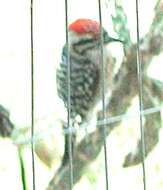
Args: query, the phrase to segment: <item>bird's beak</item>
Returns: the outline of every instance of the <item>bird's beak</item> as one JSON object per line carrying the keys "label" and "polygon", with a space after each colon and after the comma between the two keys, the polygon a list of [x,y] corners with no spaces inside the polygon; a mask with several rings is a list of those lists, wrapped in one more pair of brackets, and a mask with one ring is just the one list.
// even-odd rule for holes
{"label": "bird's beak", "polygon": [[118,42],[123,43],[125,42],[119,39],[117,39],[107,36],[106,38],[105,36],[103,40],[104,44],[105,44],[113,42]]}

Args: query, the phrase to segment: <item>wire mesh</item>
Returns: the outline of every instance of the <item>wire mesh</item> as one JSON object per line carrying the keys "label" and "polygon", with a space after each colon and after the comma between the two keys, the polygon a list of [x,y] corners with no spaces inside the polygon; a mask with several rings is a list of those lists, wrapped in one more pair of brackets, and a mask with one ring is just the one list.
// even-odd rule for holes
{"label": "wire mesh", "polygon": [[[139,95],[139,112],[133,115],[129,114],[125,114],[119,115],[114,117],[106,118],[106,113],[105,109],[106,105],[105,98],[105,68],[103,58],[103,47],[102,24],[102,18],[101,1],[99,0],[99,12],[100,34],[100,52],[101,54],[100,59],[102,64],[101,71],[103,77],[102,78],[102,120],[98,121],[96,127],[103,127],[104,146],[105,166],[106,188],[107,190],[109,189],[108,170],[107,146],[106,142],[106,138],[105,125],[123,120],[125,118],[127,119],[133,117],[139,117],[140,121],[141,141],[142,154],[141,155],[142,159],[143,177],[144,190],[146,190],[146,181],[145,158],[145,146],[144,133],[143,120],[143,116],[158,112],[162,110],[162,106],[154,107],[155,108],[144,109],[143,104],[143,89],[142,74],[140,48],[139,25],[139,5],[138,0],[136,0],[136,15],[137,27],[136,25],[137,33],[137,71]],[[68,83],[68,100],[67,98],[68,106],[67,111],[68,115],[67,120],[67,128],[64,130],[65,134],[69,134],[69,160],[70,180],[70,189],[74,188],[73,187],[73,168],[72,145],[72,134],[74,129],[71,128],[71,117],[70,119],[71,111],[71,89],[70,85],[71,81],[70,74],[71,67],[70,62],[69,47],[68,24],[68,2],[69,1],[65,0],[65,14],[66,32],[65,30],[66,35],[67,59],[67,71],[68,75],[67,79]],[[35,136],[34,131],[34,65],[33,42],[33,1],[31,0],[31,56],[31,109],[31,145],[32,161],[33,183],[33,189],[35,190],[35,170],[34,147]],[[82,127],[78,130],[82,130],[85,128]],[[87,123],[84,123],[84,126],[87,126]]]}
{"label": "wire mesh", "polygon": [[[138,70],[139,92],[139,97],[140,105],[139,103],[140,110],[140,114],[136,114],[140,116],[141,135],[142,149],[142,156],[143,174],[144,190],[146,189],[145,165],[144,161],[145,155],[145,149],[144,134],[142,118],[144,114],[150,114],[154,112],[161,111],[159,110],[163,108],[153,108],[145,110],[143,110],[143,101],[142,78],[141,63],[139,45],[140,45],[139,32],[139,12],[138,1],[136,1],[137,29],[137,66]],[[131,117],[131,115],[121,115],[107,119],[106,120],[105,111],[105,72],[103,60],[103,41],[102,32],[99,33],[101,33],[100,37],[101,45],[101,57],[100,55],[102,66],[102,73],[103,77],[102,84],[102,100],[103,116],[103,120],[98,122],[97,126],[101,125],[104,129],[104,145],[105,163],[106,169],[105,167],[106,177],[106,189],[108,189],[108,179],[107,158],[107,147],[105,137],[106,137],[105,132],[105,124],[110,124],[108,123],[116,122],[121,120],[125,117]],[[33,70],[34,72],[33,63],[33,1],[31,1],[31,70],[32,92],[31,97],[32,95],[32,101],[31,103],[32,107],[32,111],[31,115],[32,119],[31,137],[32,145],[32,161],[33,169],[32,167],[33,175],[33,189],[35,189],[35,176],[34,155],[34,139],[34,119],[33,121],[34,115],[34,98],[33,100],[34,92],[34,85]],[[65,9],[66,17],[65,15],[66,29],[66,43],[68,55],[67,61],[68,65],[67,71],[68,75],[68,121],[68,128],[71,127],[70,120],[71,103],[70,96],[71,92],[70,85],[70,65],[69,48],[68,27],[68,2],[65,0]],[[73,164],[72,155],[71,138],[72,130],[67,129],[66,128],[65,133],[69,133],[69,149],[70,171],[70,189],[72,189],[73,185]],[[101,2],[100,0],[98,1],[99,5],[99,15],[100,27],[100,31],[102,31],[102,21],[101,6]]]}

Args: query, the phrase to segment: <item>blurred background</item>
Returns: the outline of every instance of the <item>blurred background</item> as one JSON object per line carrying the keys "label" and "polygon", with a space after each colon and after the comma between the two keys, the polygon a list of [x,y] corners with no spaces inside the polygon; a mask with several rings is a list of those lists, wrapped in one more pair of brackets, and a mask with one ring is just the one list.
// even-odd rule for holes
{"label": "blurred background", "polygon": [[[31,110],[31,66],[30,33],[30,1],[24,0],[0,0],[0,21],[1,25],[0,36],[0,104],[11,114],[4,117],[9,117],[14,127],[10,135],[3,135],[0,139],[0,148],[1,152],[0,161],[0,179],[1,177],[0,189],[23,189],[20,162],[20,151],[24,161],[27,185],[27,189],[32,189],[32,174],[30,142]],[[36,164],[36,189],[45,190],[48,185],[50,180],[57,171],[62,158],[64,147],[64,141],[62,125],[60,121],[66,119],[66,111],[62,102],[57,96],[55,76],[56,69],[61,59],[61,51],[65,41],[65,10],[64,1],[54,0],[35,0],[34,3],[34,97],[35,132]],[[155,119],[157,127],[153,123],[149,124],[147,131],[152,133],[146,139],[146,143],[150,142],[150,137],[154,139],[149,149],[150,150],[145,160],[146,168],[146,181],[148,190],[161,190],[163,187],[163,167],[161,150],[163,145],[162,117],[163,89],[163,76],[162,72],[163,48],[159,43],[163,38],[163,24],[161,20],[163,17],[163,2],[154,0],[152,1],[144,0],[139,2],[139,14],[140,36],[142,42],[140,46],[146,62],[146,77],[151,78],[145,82],[152,80],[157,81],[158,87],[156,91],[153,87],[151,94],[143,87],[143,99],[145,103],[146,93],[151,96],[151,104],[146,106],[145,109],[152,108],[160,113],[159,120]],[[128,114],[118,126],[109,135],[107,139],[108,159],[109,183],[110,189],[115,190],[121,189],[143,190],[142,167],[141,163],[134,162],[132,158],[137,154],[136,149],[139,138],[140,140],[139,100],[137,94],[131,98],[130,105],[125,111],[120,111],[110,116],[117,116],[123,114]],[[123,51],[130,52],[130,48],[136,52],[136,48],[132,47],[136,42],[136,14],[135,1],[123,0],[118,1],[106,0],[102,0],[102,11],[103,25],[107,30],[111,36],[126,38],[125,34],[130,34],[130,40],[127,36],[128,44],[125,48],[118,44],[113,45],[109,47],[112,54],[116,61],[116,66],[117,70],[121,68],[122,63],[129,59],[129,55]],[[102,148],[96,159],[90,162],[85,169],[82,176],[78,182],[74,185],[74,189],[86,189],[90,190],[105,189],[105,169],[103,150]],[[98,1],[92,0],[68,0],[68,7],[69,23],[79,18],[90,18],[98,21],[99,16],[98,9]],[[155,19],[157,7],[159,7],[159,16]],[[157,41],[151,41],[153,36],[158,34],[160,38],[153,38]],[[125,159],[128,167],[123,166]],[[120,26],[125,26],[123,31]],[[115,5],[120,8],[117,10]],[[115,105],[118,106],[119,102]]]}

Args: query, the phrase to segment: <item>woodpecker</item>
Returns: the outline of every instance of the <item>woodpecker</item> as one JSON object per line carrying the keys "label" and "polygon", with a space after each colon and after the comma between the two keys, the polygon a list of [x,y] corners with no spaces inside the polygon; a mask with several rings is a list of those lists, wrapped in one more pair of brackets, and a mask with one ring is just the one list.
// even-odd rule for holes
{"label": "woodpecker", "polygon": [[[106,91],[112,83],[113,75],[113,71],[112,67],[114,62],[110,60],[109,53],[106,46],[109,43],[117,41],[121,42],[121,40],[112,38],[108,35],[107,31],[103,27],[101,32],[99,23],[93,20],[89,19],[78,19],[69,25],[68,31],[69,37],[69,52],[67,52],[67,47],[65,43],[62,52],[62,59],[56,74],[57,86],[58,95],[63,101],[66,108],[68,105],[68,92],[67,73],[68,53],[69,53],[70,60],[70,117],[73,125],[76,121],[77,116],[80,116],[82,122],[78,124],[80,125],[85,122],[89,122],[91,118],[94,108],[101,98],[101,83],[102,79],[101,70],[101,61],[100,57],[101,53],[101,43],[100,39],[100,35],[102,31],[103,41],[103,59],[105,71]],[[67,143],[67,139],[65,143],[65,147]]]}

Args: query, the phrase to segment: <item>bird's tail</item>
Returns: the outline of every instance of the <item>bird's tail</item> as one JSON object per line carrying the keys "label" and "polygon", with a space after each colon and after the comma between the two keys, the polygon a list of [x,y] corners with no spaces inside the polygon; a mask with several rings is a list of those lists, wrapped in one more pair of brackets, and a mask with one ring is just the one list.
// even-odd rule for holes
{"label": "bird's tail", "polygon": [[62,166],[66,165],[70,160],[72,158],[73,158],[74,151],[76,140],[76,133],[74,132],[71,133],[66,131],[65,134],[65,139],[64,152],[62,160]]}

